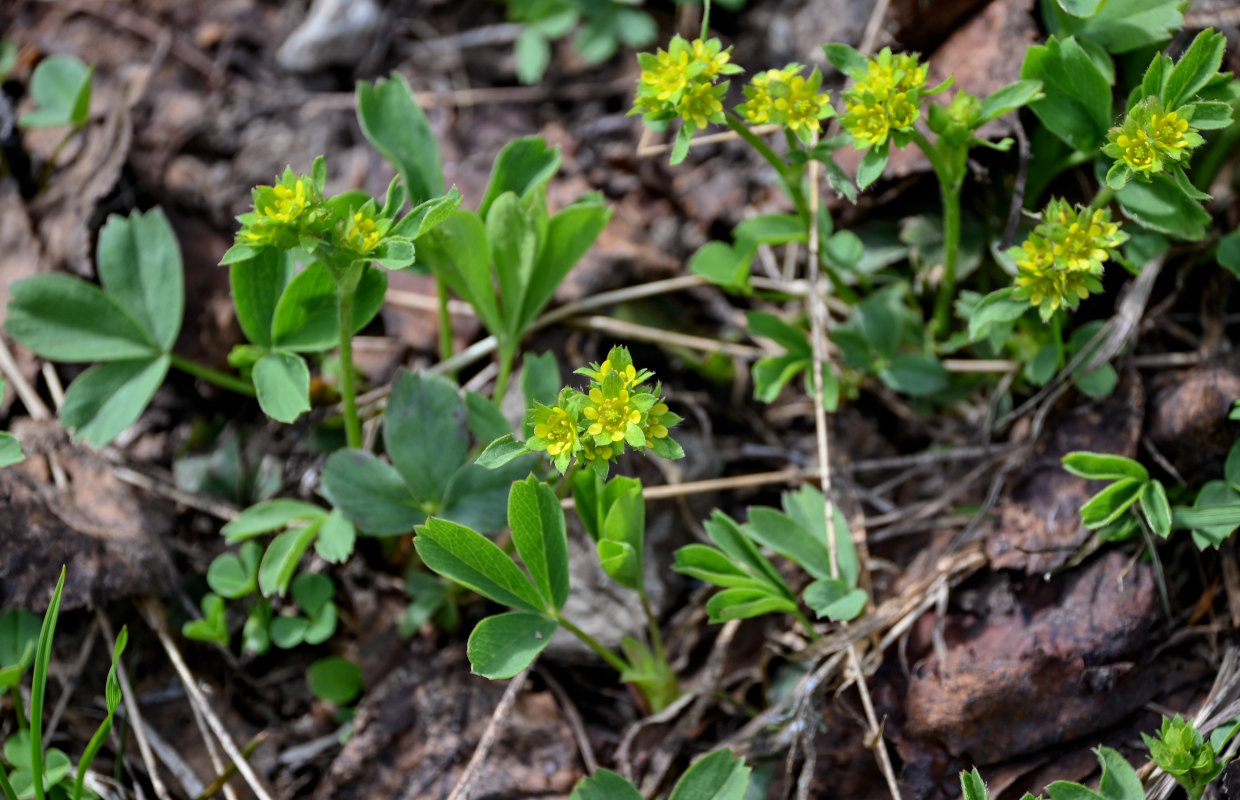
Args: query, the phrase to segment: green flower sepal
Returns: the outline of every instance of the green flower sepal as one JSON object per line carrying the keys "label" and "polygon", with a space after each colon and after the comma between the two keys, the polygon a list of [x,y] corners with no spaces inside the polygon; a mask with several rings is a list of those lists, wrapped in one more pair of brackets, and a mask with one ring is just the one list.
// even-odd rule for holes
{"label": "green flower sepal", "polygon": [[1166,110],[1158,97],[1151,96],[1143,99],[1130,110],[1122,123],[1110,130],[1103,153],[1117,160],[1107,172],[1106,181],[1109,187],[1115,190],[1122,189],[1133,177],[1147,182],[1155,175],[1167,173],[1194,199],[1210,199],[1206,195],[1195,189],[1183,174],[1183,165],[1193,149],[1205,142],[1193,122],[1197,104],[1190,104],[1175,110]]}

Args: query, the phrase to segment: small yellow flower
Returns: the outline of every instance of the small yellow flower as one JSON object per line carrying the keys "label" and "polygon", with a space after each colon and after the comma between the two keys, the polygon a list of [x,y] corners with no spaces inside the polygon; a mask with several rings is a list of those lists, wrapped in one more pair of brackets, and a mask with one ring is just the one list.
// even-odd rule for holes
{"label": "small yellow flower", "polygon": [[363,211],[353,213],[345,233],[345,239],[350,247],[360,253],[368,253],[378,245],[382,238],[382,233],[379,229],[375,219]]}
{"label": "small yellow flower", "polygon": [[292,187],[281,185],[274,186],[272,190],[273,202],[262,209],[262,214],[271,220],[287,224],[293,223],[307,208],[307,181],[299,177]]}
{"label": "small yellow flower", "polygon": [[610,445],[598,445],[592,440],[587,438],[581,441],[582,448],[580,453],[582,461],[589,462],[593,462],[597,460],[609,461],[614,457],[615,453],[613,449]]}
{"label": "small yellow flower", "polygon": [[1038,308],[1045,320],[1062,306],[1074,308],[1092,292],[1101,290],[1100,278],[1104,270],[1104,263],[1114,257],[1116,248],[1128,238],[1111,219],[1109,210],[1072,206],[1062,199],[1052,199],[1043,213],[1043,220],[1021,246],[1008,251],[1016,260],[1017,270],[1015,299],[1025,299]]}
{"label": "small yellow flower", "polygon": [[554,457],[564,453],[571,453],[577,440],[577,432],[576,427],[565,410],[559,406],[551,408],[543,421],[537,423],[534,428],[534,436],[546,442],[546,450],[550,456]]}
{"label": "small yellow flower", "polygon": [[1161,115],[1156,113],[1151,115],[1150,124],[1150,137],[1157,148],[1164,151],[1177,153],[1187,150],[1190,146],[1185,135],[1189,127],[1189,122],[1179,116],[1175,111]]}
{"label": "small yellow flower", "polygon": [[1123,159],[1133,171],[1149,174],[1161,171],[1161,162],[1153,144],[1145,130],[1138,130],[1133,135],[1121,134],[1116,138],[1116,143],[1123,151]]}
{"label": "small yellow flower", "polygon": [[659,50],[655,56],[656,64],[653,68],[643,70],[640,77],[640,82],[644,87],[649,87],[654,98],[661,102],[668,101],[688,86],[690,80],[688,75],[689,53],[681,51],[677,57],[664,50]]}
{"label": "small yellow flower", "polygon": [[651,407],[647,414],[642,427],[642,431],[647,440],[652,439],[665,438],[668,434],[668,428],[661,423],[661,418],[669,413],[669,407],[664,403],[660,402]]}
{"label": "small yellow flower", "polygon": [[885,142],[891,129],[890,120],[884,105],[875,103],[847,104],[845,116],[841,120],[844,127],[854,138],[866,146],[878,146]]}
{"label": "small yellow flower", "polygon": [[696,83],[684,92],[678,107],[679,115],[687,122],[702,130],[707,127],[713,118],[717,118],[722,112],[722,103],[717,94],[713,85],[708,83]]}
{"label": "small yellow flower", "polygon": [[613,442],[623,441],[628,425],[641,422],[641,412],[631,406],[628,389],[616,388],[614,382],[604,381],[604,388],[613,389],[605,394],[600,388],[592,388],[589,393],[589,404],[583,407],[582,414],[593,423],[587,429],[588,434],[595,437],[606,436]]}
{"label": "small yellow flower", "polygon": [[637,371],[634,365],[630,363],[622,370],[614,370],[611,360],[607,359],[602,362],[598,371],[598,380],[602,381],[610,373],[614,371],[621,376],[624,382],[624,386],[627,388],[635,382],[640,383],[641,381],[637,380]]}
{"label": "small yellow flower", "polygon": [[704,40],[697,38],[691,44],[691,55],[692,59],[703,64],[702,74],[711,79],[721,74],[730,60],[730,52],[722,49],[721,42],[717,39]]}

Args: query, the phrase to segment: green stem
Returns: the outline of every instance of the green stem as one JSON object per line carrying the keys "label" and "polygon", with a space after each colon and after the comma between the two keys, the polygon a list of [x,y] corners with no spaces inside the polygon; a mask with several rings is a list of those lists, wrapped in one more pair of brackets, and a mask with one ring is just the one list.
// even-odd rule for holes
{"label": "green stem", "polygon": [[4,767],[0,765],[0,790],[6,800],[18,800],[17,795],[12,786],[8,778],[7,773]]}
{"label": "green stem", "polygon": [[174,353],[169,353],[171,366],[181,371],[225,389],[254,398],[256,393],[252,383],[202,365]]}
{"label": "green stem", "polygon": [[791,170],[779,155],[764,141],[750,130],[745,121],[732,112],[725,112],[725,119],[729,127],[758,152],[775,170],[785,191],[796,207],[798,212],[807,225],[812,223],[806,199],[800,185],[799,180],[790,175]]}
{"label": "green stem", "polygon": [[511,374],[513,362],[515,355],[506,348],[501,348],[497,353],[498,369],[495,388],[493,395],[493,402],[498,408],[505,396]]}
{"label": "green stem", "polygon": [[639,590],[639,594],[643,610],[647,619],[650,638],[655,656],[660,662],[667,674],[671,674],[671,670],[667,660],[664,642],[659,627],[657,619],[648,600],[648,597],[643,585]]}
{"label": "green stem", "polygon": [[941,186],[942,193],[944,236],[944,271],[935,304],[934,321],[935,334],[937,338],[945,338],[949,334],[951,303],[955,296],[957,265],[959,254],[961,220],[960,185],[950,187],[944,182]]}
{"label": "green stem", "polygon": [[1103,208],[1109,204],[1115,197],[1115,191],[1109,186],[1103,185],[1095,196],[1090,205],[1091,209],[1098,209]]}
{"label": "green stem", "polygon": [[73,136],[82,130],[84,126],[79,126],[75,125],[70,129],[60,141],[47,161],[44,165],[40,178],[39,188],[41,192],[47,188],[57,160],[64,148]]}
{"label": "green stem", "polygon": [[708,38],[709,22],[711,10],[711,0],[704,0],[703,6],[704,6],[702,21],[700,38],[704,40]]}
{"label": "green stem", "polygon": [[340,346],[340,376],[342,401],[344,414],[347,446],[351,448],[360,448],[362,444],[361,430],[356,401],[356,393],[352,346],[353,310],[353,291],[338,294]]}
{"label": "green stem", "polygon": [[619,672],[623,673],[630,667],[625,661],[604,646],[593,637],[557,613],[556,620],[589,647],[605,661]]}
{"label": "green stem", "polygon": [[557,483],[555,490],[556,498],[562,500],[569,495],[572,485],[572,481],[576,474],[581,469],[582,465],[580,460],[575,457],[571,459],[568,467]]}
{"label": "green stem", "polygon": [[960,196],[967,159],[967,147],[949,148],[944,152],[927,140],[920,130],[914,129],[913,140],[929,161],[940,184],[943,214],[944,272],[935,303],[933,332],[936,338],[946,338],[950,324],[951,303],[954,297],[960,240],[961,212]]}
{"label": "green stem", "polygon": [[792,613],[794,617],[802,626],[809,636],[812,642],[820,639],[820,636],[814,628],[811,622],[802,612],[798,607]]}
{"label": "green stem", "polygon": [[[435,279],[439,301],[439,346],[441,362],[450,359],[453,354],[453,330],[452,323],[448,308],[449,300],[449,292],[446,283],[437,275]],[[455,377],[453,374],[448,377]]]}

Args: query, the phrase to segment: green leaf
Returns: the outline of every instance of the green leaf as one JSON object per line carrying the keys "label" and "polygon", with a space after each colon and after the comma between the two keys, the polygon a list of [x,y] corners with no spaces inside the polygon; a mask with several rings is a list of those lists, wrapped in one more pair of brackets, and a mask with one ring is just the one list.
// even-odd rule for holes
{"label": "green leaf", "polygon": [[711,283],[740,292],[748,292],[751,263],[756,251],[746,248],[739,250],[724,242],[713,240],[700,247],[691,257],[688,266],[691,273],[701,276]]}
{"label": "green leaf", "polygon": [[341,509],[335,507],[322,523],[315,544],[316,553],[328,563],[345,563],[353,551],[357,535],[355,527],[344,515]]}
{"label": "green leaf", "polygon": [[706,606],[709,621],[716,624],[735,619],[746,619],[771,613],[791,613],[797,610],[797,603],[764,589],[728,588],[711,597]]}
{"label": "green leaf", "polygon": [[[981,102],[979,110],[979,115],[981,122],[988,122],[998,117],[1016,110],[1044,96],[1041,80],[1021,80],[1003,87],[984,98]],[[1090,2],[1095,0],[1086,0]]]}
{"label": "green leaf", "polygon": [[[316,352],[331,349],[339,344],[339,303],[334,282],[328,269],[316,261],[292,279],[278,300],[272,321],[271,341],[275,347],[298,352]],[[354,333],[360,331],[377,313],[382,304],[387,285],[387,277],[383,271],[371,268],[365,268],[354,296],[353,304]]]}
{"label": "green leaf", "polygon": [[517,78],[523,84],[530,85],[538,83],[542,78],[551,57],[551,49],[547,37],[537,28],[526,25],[517,37],[514,46],[514,57]]}
{"label": "green leaf", "polygon": [[414,496],[396,469],[372,454],[361,450],[342,450],[333,454],[325,464],[321,480],[323,494],[363,531],[369,534],[382,536],[387,535],[406,534],[427,518],[419,500]]}
{"label": "green leaf", "polygon": [[786,384],[811,365],[812,360],[796,355],[785,355],[776,357],[765,357],[755,362],[752,369],[755,399],[768,403],[773,402]]}
{"label": "green leaf", "polygon": [[545,483],[531,475],[526,480],[513,483],[508,502],[508,519],[517,551],[543,597],[558,612],[567,600],[569,583],[567,538],[564,513],[554,491]]}
{"label": "green leaf", "polygon": [[47,274],[16,281],[10,285],[11,298],[4,328],[16,340],[42,357],[53,361],[78,363],[111,360],[149,358],[158,354],[158,347],[139,325],[112,299],[99,288],[78,278],[59,274]]}
{"label": "green leaf", "polygon": [[548,220],[545,236],[541,244],[520,314],[520,324],[512,329],[520,334],[525,331],[551,299],[555,291],[574,266],[596,240],[611,218],[613,211],[600,201],[580,201],[561,210]]}
{"label": "green leaf", "polygon": [[471,305],[488,331],[498,336],[503,334],[504,328],[493,286],[484,222],[475,212],[458,209],[447,216],[442,223],[417,241],[418,259],[465,301]]}
{"label": "green leaf", "polygon": [[979,772],[975,767],[971,772],[965,771],[961,771],[960,776],[963,800],[988,800],[988,792]]}
{"label": "green leaf", "polygon": [[604,515],[598,543],[600,562],[606,572],[619,584],[636,591],[641,591],[643,584],[643,561],[645,522],[645,507],[640,482],[632,479],[615,478],[609,483],[604,492]]}
{"label": "green leaf", "polygon": [[775,590],[788,601],[795,601],[795,596],[776,568],[760,551],[739,524],[721,511],[716,510],[712,517],[704,523],[704,527],[711,541],[734,562],[742,566],[753,575]]}
{"label": "green leaf", "polygon": [[440,224],[454,211],[458,208],[463,200],[455,186],[441,196],[432,198],[418,204],[389,230],[389,235],[416,240]]}
{"label": "green leaf", "polygon": [[949,373],[934,356],[920,353],[903,353],[892,358],[888,367],[879,372],[880,379],[891,388],[914,397],[923,397],[935,394],[947,388]]}
{"label": "green leaf", "polygon": [[303,612],[310,616],[318,613],[334,596],[335,588],[330,579],[325,575],[310,573],[297,575],[291,584],[292,597]]}
{"label": "green leaf", "polygon": [[95,366],[78,376],[67,390],[60,412],[61,422],[64,427],[74,432],[75,437],[97,447],[107,444],[137,420],[166,376],[170,363],[168,356],[164,355],[153,359],[123,360],[113,361]]}
{"label": "green leaf", "polygon": [[180,250],[174,232],[161,211],[154,209],[144,214],[134,212],[127,218],[112,214],[100,232],[97,251],[97,271],[105,293],[145,330],[151,340],[165,352],[171,349],[180,331],[184,305],[183,270]]}
{"label": "green leaf", "polygon": [[541,354],[526,353],[519,381],[526,408],[532,407],[536,401],[546,405],[554,405],[557,396],[563,384],[559,363],[553,351],[547,351]]}
{"label": "green leaf", "polygon": [[865,56],[850,46],[842,43],[823,44],[824,53],[830,62],[839,70],[851,76],[855,72],[864,70],[868,68],[868,62]]}
{"label": "green leaf", "polygon": [[1126,478],[1144,482],[1149,480],[1149,473],[1139,462],[1122,456],[1084,451],[1073,451],[1063,457],[1062,464],[1065,470],[1074,475],[1093,480],[1117,480]]}
{"label": "green leaf", "polygon": [[727,749],[719,749],[700,759],[691,766],[678,781],[668,800],[742,800],[748,785],[750,770],[741,758],[733,756]]}
{"label": "green leaf", "polygon": [[864,611],[868,596],[864,590],[851,588],[845,581],[837,579],[816,580],[807,586],[803,594],[804,601],[820,618],[825,617],[838,621],[854,619]]}
{"label": "green leaf", "polygon": [[522,321],[521,311],[534,269],[534,262],[539,245],[537,229],[532,220],[528,219],[520,199],[513,192],[506,192],[496,199],[485,218],[490,260],[498,277],[501,299],[501,307],[508,337],[514,340],[524,332],[517,327]]}
{"label": "green leaf", "polygon": [[1047,785],[1046,790],[1051,800],[1104,800],[1102,796],[1092,791],[1080,784],[1066,781],[1057,781]]}
{"label": "green leaf", "polygon": [[361,669],[358,664],[340,657],[330,657],[314,662],[307,670],[307,685],[311,693],[316,697],[327,702],[340,706],[346,705],[354,700],[361,691],[364,685]]}
{"label": "green leaf", "polygon": [[225,604],[223,598],[213,593],[208,593],[202,599],[200,605],[204,618],[200,620],[192,620],[182,625],[182,635],[193,640],[214,643],[227,647],[230,639],[225,616]]}
{"label": "green leaf", "polygon": [[1101,4],[1097,12],[1085,19],[1059,15],[1059,32],[1095,42],[1111,53],[1126,53],[1149,45],[1165,42],[1183,26],[1182,0],[1127,0],[1120,2],[1111,1]]}
{"label": "green leaf", "polygon": [[535,189],[545,184],[559,169],[561,158],[558,148],[549,147],[543,139],[535,136],[518,138],[511,141],[498,154],[492,169],[490,181],[477,213],[484,218],[488,216],[491,206],[501,194],[511,191],[523,200]]}
{"label": "green leaf", "polygon": [[487,534],[496,532],[505,526],[508,497],[513,482],[528,474],[532,466],[532,459],[526,458],[508,464],[493,471],[473,464],[465,465],[453,475],[446,492],[442,507],[435,515]]}
{"label": "green leaf", "polygon": [[273,351],[264,355],[253,367],[252,378],[260,406],[266,415],[282,423],[291,423],[311,408],[309,396],[310,376],[305,360],[299,355],[285,351]]}
{"label": "green leaf", "polygon": [[644,800],[639,791],[628,781],[616,773],[606,769],[598,769],[591,777],[583,778],[573,789],[570,800]]}
{"label": "green leaf", "polygon": [[1116,198],[1130,216],[1140,224],[1150,229],[1172,236],[1192,241],[1204,238],[1211,219],[1198,202],[1185,195],[1172,179],[1164,175],[1155,175],[1150,181],[1132,180],[1116,193]]}
{"label": "green leaf", "polygon": [[253,542],[245,542],[237,555],[226,551],[213,560],[206,574],[207,583],[216,594],[229,599],[236,599],[254,592],[257,588],[257,573],[262,554],[261,546]]}
{"label": "green leaf", "polygon": [[271,642],[281,649],[291,649],[300,645],[305,641],[305,634],[310,624],[307,618],[299,616],[278,616],[271,621],[269,631]]}
{"label": "green leaf", "polygon": [[1045,91],[1045,97],[1028,105],[1048,130],[1078,151],[1089,152],[1101,147],[1110,125],[1111,89],[1107,77],[1075,39],[1050,37],[1045,45],[1032,46],[1026,52],[1021,71],[1021,79],[1042,81]]}
{"label": "green leaf", "polygon": [[25,457],[23,453],[18,439],[10,433],[0,431],[0,468],[12,465],[23,461]]}
{"label": "green leaf", "polygon": [[428,568],[502,605],[540,614],[547,609],[536,588],[511,559],[494,543],[468,528],[448,521],[433,518],[419,528],[414,543],[418,553]]}
{"label": "green leaf", "polygon": [[314,615],[310,617],[302,638],[306,644],[317,645],[326,642],[335,633],[338,620],[338,608],[333,602],[327,602]]}
{"label": "green leaf", "polygon": [[1141,781],[1135,770],[1121,754],[1109,747],[1099,747],[1095,752],[1103,769],[1099,790],[1105,800],[1144,800],[1145,794]]}
{"label": "green leaf", "polygon": [[512,428],[506,417],[490,399],[473,391],[466,391],[464,399],[467,411],[467,421],[469,430],[481,441],[490,442],[512,434]]}
{"label": "green leaf", "polygon": [[468,639],[467,652],[473,673],[494,680],[511,678],[530,665],[549,643],[558,626],[557,621],[529,611],[513,611],[488,617],[479,622]]}
{"label": "green leaf", "polygon": [[495,469],[508,463],[514,459],[531,452],[524,442],[516,441],[512,434],[508,434],[491,442],[478,457],[475,463],[488,469]]}
{"label": "green leaf", "polygon": [[765,581],[755,577],[737,565],[720,551],[703,544],[690,544],[676,550],[673,570],[716,586],[727,588],[772,589]]}
{"label": "green leaf", "polygon": [[1031,307],[1027,301],[1012,299],[1012,287],[987,294],[974,308],[968,318],[969,340],[975,342],[988,336],[992,326],[1013,321],[1024,315]]}
{"label": "green leaf", "polygon": [[389,397],[384,425],[384,443],[393,464],[415,496],[427,504],[437,504],[444,498],[451,476],[466,460],[469,443],[466,408],[453,383],[442,376],[402,371],[394,381]]}
{"label": "green leaf", "polygon": [[888,160],[890,140],[878,146],[872,146],[866,150],[858,166],[856,182],[858,189],[864,190],[879,178],[886,166]]}
{"label": "green leaf", "polygon": [[1153,531],[1163,538],[1167,538],[1170,534],[1172,527],[1172,512],[1163,484],[1157,480],[1153,480],[1144,485],[1140,499],[1141,508],[1146,520]]}
{"label": "green leaf", "polygon": [[825,540],[818,539],[801,525],[786,515],[774,509],[762,506],[750,508],[749,522],[743,529],[756,541],[795,562],[816,578],[823,579],[832,577],[831,563]]}
{"label": "green leaf", "polygon": [[38,618],[22,609],[14,608],[0,615],[0,692],[7,691],[21,682],[21,678],[34,655],[39,633],[40,624]]}
{"label": "green leaf", "polygon": [[1166,109],[1174,110],[1192,99],[1213,79],[1220,69],[1226,46],[1226,36],[1211,30],[1204,30],[1199,33],[1172,69],[1166,80],[1161,98]]}
{"label": "green leaf", "polygon": [[323,508],[314,504],[289,498],[279,498],[259,503],[246,509],[236,518],[225,525],[221,532],[230,544],[283,528],[291,522],[297,520],[313,520],[325,517],[327,513]]}
{"label": "green leaf", "polygon": [[313,541],[322,523],[322,520],[315,520],[302,527],[285,531],[274,538],[264,554],[259,568],[258,579],[259,589],[264,597],[270,597],[274,595],[284,596],[298,564],[302,556]]}
{"label": "green leaf", "polygon": [[627,542],[607,539],[600,539],[597,544],[597,551],[600,565],[604,572],[619,585],[636,591],[640,590],[642,583],[641,561],[640,553]]}
{"label": "green leaf", "polygon": [[1096,494],[1080,508],[1082,521],[1086,528],[1093,530],[1111,523],[1124,513],[1139,497],[1144,486],[1144,482],[1132,479],[1122,479]]}
{"label": "green leaf", "polygon": [[785,244],[793,242],[807,242],[808,232],[805,224],[797,214],[773,213],[771,214],[760,214],[745,220],[734,227],[732,233],[734,240],[739,244],[743,242],[754,244]]}
{"label": "green leaf", "polygon": [[[1066,12],[1077,17],[1088,17],[1094,14],[1098,9],[1106,0],[1057,0],[1060,7]],[[962,773],[962,785],[964,780],[964,776],[968,773]],[[966,796],[966,800],[971,800],[971,799]],[[984,793],[982,796],[984,800]]]}
{"label": "green leaf", "polygon": [[1240,527],[1240,494],[1225,482],[1216,480],[1207,482],[1200,490],[1191,509],[1176,507],[1173,511],[1173,526],[1192,528],[1194,541],[1201,550],[1209,546],[1217,547]]}
{"label": "green leaf", "polygon": [[82,798],[86,774],[95,757],[112,730],[114,714],[122,699],[122,691],[117,674],[120,657],[126,646],[128,638],[127,628],[122,627],[114,644],[112,664],[105,680],[105,704],[108,712],[90,739],[79,762],[73,793],[74,800]]}
{"label": "green leaf", "polygon": [[26,128],[71,125],[78,127],[83,126],[88,116],[93,67],[89,67],[76,57],[68,56],[52,56],[42,60],[32,73],[30,84],[30,92],[35,102],[35,108],[22,114],[18,122],[19,126]]}
{"label": "green leaf", "polygon": [[237,319],[249,342],[270,349],[273,345],[271,330],[277,302],[293,276],[294,264],[288,252],[272,247],[262,249],[249,259],[231,264],[229,268],[230,282]]}
{"label": "green leaf", "polygon": [[804,329],[786,322],[773,314],[757,311],[748,311],[746,316],[750,334],[771,339],[781,345],[792,354],[803,357],[811,357],[812,349]]}
{"label": "green leaf", "polygon": [[366,137],[381,154],[396,167],[409,193],[411,203],[416,206],[426,200],[444,194],[444,182],[439,148],[427,119],[417,102],[407,81],[398,73],[393,73],[392,78],[377,81],[373,86],[360,81],[357,86],[357,116]]}
{"label": "green leaf", "polygon": [[[796,491],[783,493],[782,505],[789,516],[823,543],[829,541],[826,523],[826,507],[821,490],[807,485]],[[832,507],[836,537],[837,563],[841,577],[852,587],[856,585],[860,572],[860,567],[855,546],[851,538],[847,524],[839,505],[833,503]]]}

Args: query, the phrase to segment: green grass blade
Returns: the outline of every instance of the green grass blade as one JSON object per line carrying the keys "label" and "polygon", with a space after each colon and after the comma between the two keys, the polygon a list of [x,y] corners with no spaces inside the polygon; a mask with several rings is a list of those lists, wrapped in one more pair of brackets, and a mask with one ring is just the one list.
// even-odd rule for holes
{"label": "green grass blade", "polygon": [[0,794],[3,794],[5,800],[18,800],[15,792],[9,780],[5,769],[0,765]]}
{"label": "green grass blade", "polygon": [[44,618],[36,651],[31,697],[30,719],[31,769],[36,800],[47,800],[43,785],[44,763],[42,719],[45,693],[55,627],[57,622],[65,578],[65,570],[63,566],[59,580]]}

